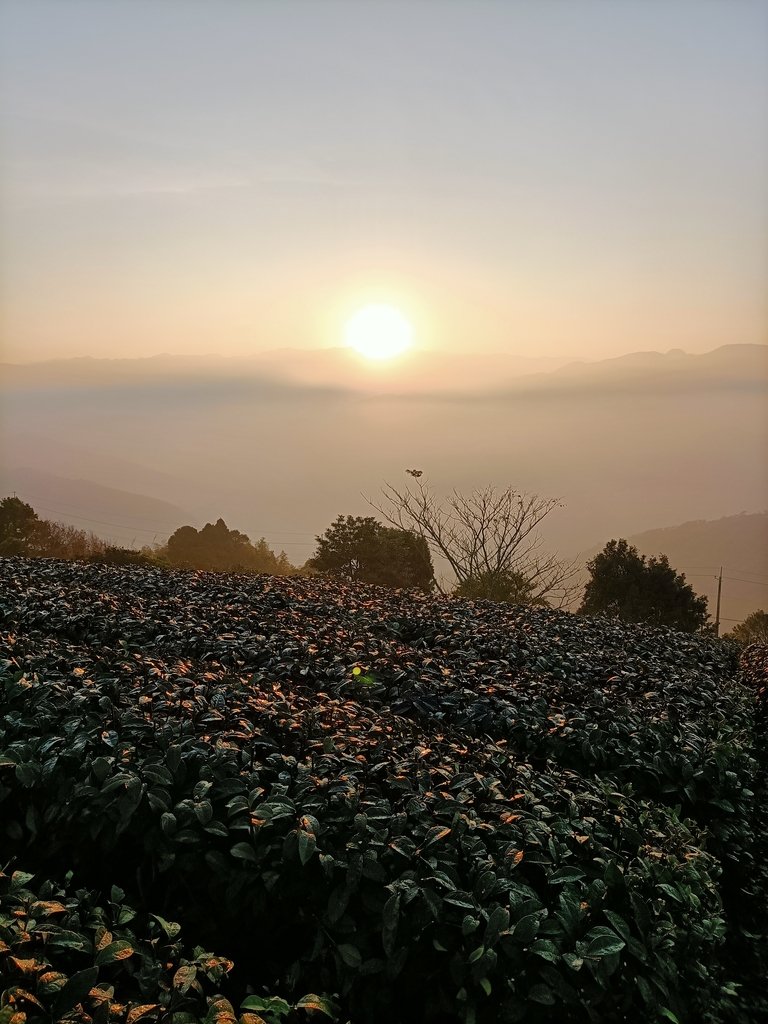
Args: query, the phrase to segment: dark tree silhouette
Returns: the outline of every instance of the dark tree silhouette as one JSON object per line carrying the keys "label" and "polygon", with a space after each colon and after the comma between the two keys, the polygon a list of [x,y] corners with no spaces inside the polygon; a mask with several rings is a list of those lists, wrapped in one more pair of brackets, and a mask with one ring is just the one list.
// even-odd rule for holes
{"label": "dark tree silhouette", "polygon": [[0,555],[23,555],[38,554],[44,530],[44,524],[31,506],[15,496],[9,496],[0,501]]}
{"label": "dark tree silhouette", "polygon": [[735,626],[729,633],[725,634],[726,638],[732,639],[743,645],[748,645],[753,643],[768,644],[768,612],[760,609],[747,616],[744,621]]}
{"label": "dark tree silhouette", "polygon": [[307,565],[318,572],[341,576],[345,578],[395,587],[415,588],[428,592],[434,588],[434,572],[429,548],[425,540],[414,533],[385,526],[372,517],[357,517],[340,515],[322,535],[317,537],[317,551]]}
{"label": "dark tree silhouette", "polygon": [[704,627],[708,618],[706,598],[695,594],[691,586],[686,583],[684,574],[677,574],[664,554],[646,559],[624,539],[610,541],[600,553],[587,564],[591,579],[586,584],[580,612],[589,615],[609,615],[628,622],[645,622],[657,625],[665,625],[684,632],[694,632]]}
{"label": "dark tree silhouette", "polygon": [[213,571],[238,571],[288,574],[293,568],[283,552],[276,556],[262,537],[254,546],[245,534],[229,528],[221,517],[215,524],[208,523],[199,531],[188,525],[182,526],[170,536],[167,546],[167,557],[171,565]]}

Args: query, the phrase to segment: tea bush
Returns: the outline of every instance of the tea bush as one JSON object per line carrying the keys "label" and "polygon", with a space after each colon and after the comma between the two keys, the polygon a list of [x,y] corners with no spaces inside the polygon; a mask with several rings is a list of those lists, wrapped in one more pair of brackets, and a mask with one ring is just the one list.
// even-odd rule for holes
{"label": "tea bush", "polygon": [[[180,921],[194,941],[219,952],[213,980],[229,1003],[213,1001],[208,1014],[234,1014],[233,1005],[271,1022],[322,1015],[357,1021],[603,1021],[756,1022],[765,1019],[765,752],[757,722],[756,686],[738,666],[735,649],[716,640],[550,611],[456,600],[317,579],[228,576],[13,559],[0,560],[0,687],[0,856],[45,879],[71,872],[78,885],[106,892],[119,885],[159,942],[155,921]],[[205,1012],[170,1005],[168,973],[133,971],[130,957],[114,988],[120,1006],[149,1005],[160,1018]]]}

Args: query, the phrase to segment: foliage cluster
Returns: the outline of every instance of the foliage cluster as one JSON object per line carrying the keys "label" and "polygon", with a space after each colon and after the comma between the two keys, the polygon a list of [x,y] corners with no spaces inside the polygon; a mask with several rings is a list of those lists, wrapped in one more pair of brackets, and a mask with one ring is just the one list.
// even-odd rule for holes
{"label": "foliage cluster", "polygon": [[165,546],[144,547],[140,551],[111,544],[92,533],[61,523],[40,519],[33,507],[14,496],[0,500],[0,556],[46,557],[106,563],[114,565],[167,565],[205,570],[259,572],[288,575],[296,571],[283,551],[276,555],[263,538],[253,544],[244,533],[228,528],[222,519],[207,524],[199,531],[190,526],[182,526],[173,533]]}
{"label": "foliage cluster", "polygon": [[100,906],[93,893],[51,883],[33,884],[33,875],[16,869],[10,876],[0,870],[0,984],[3,1024],[33,1024],[54,1020],[88,1018],[97,1024],[134,1024],[164,1019],[181,1021],[206,1017],[205,987],[212,993],[233,966],[230,961],[197,948],[187,951],[180,940],[180,925],[157,916],[141,918],[125,901],[125,893],[114,885],[105,904]]}
{"label": "foliage cluster", "polygon": [[326,573],[347,579],[395,587],[415,588],[427,592],[435,587],[434,571],[430,551],[425,539],[413,532],[384,526],[373,517],[357,517],[340,515],[323,534],[317,537],[317,549],[315,555],[307,564],[308,569],[321,573]]}
{"label": "foliage cluster", "polygon": [[199,531],[191,526],[185,525],[176,530],[170,537],[163,553],[172,566],[215,571],[240,571],[288,575],[294,571],[284,551],[277,555],[271,550],[263,538],[253,544],[243,532],[228,528],[223,519],[219,518],[215,524],[208,523]]}
{"label": "foliage cluster", "polygon": [[[68,868],[80,883],[104,892],[119,884],[131,905],[184,925],[185,932],[237,965],[217,979],[229,1000],[272,1021],[334,1011],[307,990],[329,994],[340,1004],[341,1021],[524,1021],[531,1024],[634,1020],[719,1024],[765,1020],[766,808],[765,753],[755,729],[755,686],[737,673],[735,648],[711,638],[503,604],[481,604],[321,579],[212,575],[1,559],[0,855],[52,879]],[[125,1001],[163,1005],[163,985],[137,991],[132,977]]]}
{"label": "foliage cluster", "polygon": [[725,637],[742,645],[760,644],[764,645],[768,644],[768,612],[760,609],[747,616],[744,621],[738,624]]}
{"label": "foliage cluster", "polygon": [[670,565],[666,555],[646,558],[624,539],[610,541],[600,553],[588,563],[590,578],[586,585],[580,612],[589,615],[607,614],[626,622],[640,622],[668,626],[686,632],[694,632],[703,628],[707,620],[707,598],[696,595],[690,585],[686,584],[684,574],[678,574]]}

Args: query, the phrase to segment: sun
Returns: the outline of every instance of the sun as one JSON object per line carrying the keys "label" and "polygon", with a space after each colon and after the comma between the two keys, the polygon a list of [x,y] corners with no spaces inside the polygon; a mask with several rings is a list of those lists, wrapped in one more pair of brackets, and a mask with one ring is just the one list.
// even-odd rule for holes
{"label": "sun", "polygon": [[413,327],[402,313],[394,307],[382,304],[372,304],[359,309],[347,322],[345,333],[346,344],[368,359],[375,360],[387,360],[401,354],[413,345]]}

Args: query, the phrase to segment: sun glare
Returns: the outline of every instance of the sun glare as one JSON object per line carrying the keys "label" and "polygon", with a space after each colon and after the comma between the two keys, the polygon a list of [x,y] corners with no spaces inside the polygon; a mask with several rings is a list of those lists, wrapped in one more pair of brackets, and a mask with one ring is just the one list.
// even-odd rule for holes
{"label": "sun glare", "polygon": [[390,359],[408,350],[413,345],[413,330],[411,325],[401,312],[392,306],[376,304],[363,307],[352,316],[346,326],[345,337],[347,345],[365,357],[372,360],[385,360]]}

